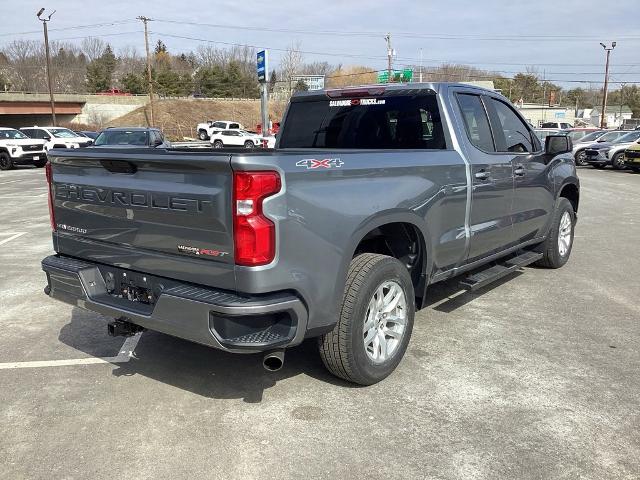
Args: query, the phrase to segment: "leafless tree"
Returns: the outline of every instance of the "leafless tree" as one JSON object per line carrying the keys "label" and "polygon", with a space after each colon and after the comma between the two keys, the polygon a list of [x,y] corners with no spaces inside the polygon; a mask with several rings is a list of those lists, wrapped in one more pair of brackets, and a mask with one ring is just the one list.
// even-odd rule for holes
{"label": "leafless tree", "polygon": [[107,43],[101,39],[96,37],[89,37],[82,40],[80,49],[84,54],[88,62],[90,62],[100,57],[104,53]]}
{"label": "leafless tree", "polygon": [[280,62],[280,77],[284,80],[290,83],[291,76],[296,74],[301,73],[304,60],[301,50],[301,44],[298,42],[289,46],[283,55]]}

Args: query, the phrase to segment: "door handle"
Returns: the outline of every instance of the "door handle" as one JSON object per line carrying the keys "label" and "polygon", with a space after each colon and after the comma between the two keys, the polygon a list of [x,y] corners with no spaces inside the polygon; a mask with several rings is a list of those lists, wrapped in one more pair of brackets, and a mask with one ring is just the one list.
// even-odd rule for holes
{"label": "door handle", "polygon": [[476,172],[474,175],[476,179],[483,180],[488,180],[490,177],[490,172],[483,170]]}
{"label": "door handle", "polygon": [[526,173],[526,171],[523,165],[516,165],[516,167],[514,170],[514,175],[517,176],[524,176]]}

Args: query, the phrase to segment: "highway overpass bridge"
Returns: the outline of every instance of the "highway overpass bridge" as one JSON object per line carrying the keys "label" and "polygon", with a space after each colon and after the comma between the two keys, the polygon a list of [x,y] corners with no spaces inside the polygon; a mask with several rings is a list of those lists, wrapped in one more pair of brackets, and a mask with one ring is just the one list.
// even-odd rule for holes
{"label": "highway overpass bridge", "polygon": [[[100,125],[119,117],[147,104],[148,96],[128,96],[65,94],[55,94],[55,109],[58,123],[78,123]],[[48,94],[37,93],[33,94],[28,93],[0,92],[0,127],[19,127],[37,125],[51,125],[51,106]]]}

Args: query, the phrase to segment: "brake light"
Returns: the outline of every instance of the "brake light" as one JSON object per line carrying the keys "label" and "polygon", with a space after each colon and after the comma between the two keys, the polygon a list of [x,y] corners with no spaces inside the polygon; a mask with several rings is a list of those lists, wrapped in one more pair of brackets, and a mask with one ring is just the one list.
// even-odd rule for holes
{"label": "brake light", "polygon": [[274,171],[241,171],[234,173],[234,225],[235,263],[244,266],[255,266],[269,264],[275,258],[275,224],[263,214],[262,205],[264,199],[277,193],[282,188],[279,174]]}
{"label": "brake light", "polygon": [[53,192],[52,167],[49,161],[45,166],[45,173],[48,186],[48,205],[49,209],[50,221],[52,231],[56,232],[56,225],[54,213]]}
{"label": "brake light", "polygon": [[375,96],[384,94],[386,89],[385,87],[372,87],[368,88],[352,88],[340,89],[326,90],[326,95],[331,98],[337,98],[346,97],[355,98],[371,96]]}

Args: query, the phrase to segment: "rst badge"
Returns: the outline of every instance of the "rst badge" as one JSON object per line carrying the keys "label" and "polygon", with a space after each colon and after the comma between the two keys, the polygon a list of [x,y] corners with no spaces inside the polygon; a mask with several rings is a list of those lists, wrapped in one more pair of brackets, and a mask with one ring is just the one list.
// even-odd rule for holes
{"label": "rst badge", "polygon": [[195,255],[200,255],[216,257],[223,257],[228,255],[228,252],[221,251],[216,249],[206,249],[185,245],[178,245],[177,248],[179,252],[184,253]]}
{"label": "rst badge", "polygon": [[329,158],[325,159],[304,159],[296,162],[296,166],[300,167],[304,167],[307,169],[315,169],[324,168],[328,169],[335,168],[340,168],[344,163],[338,158]]}

